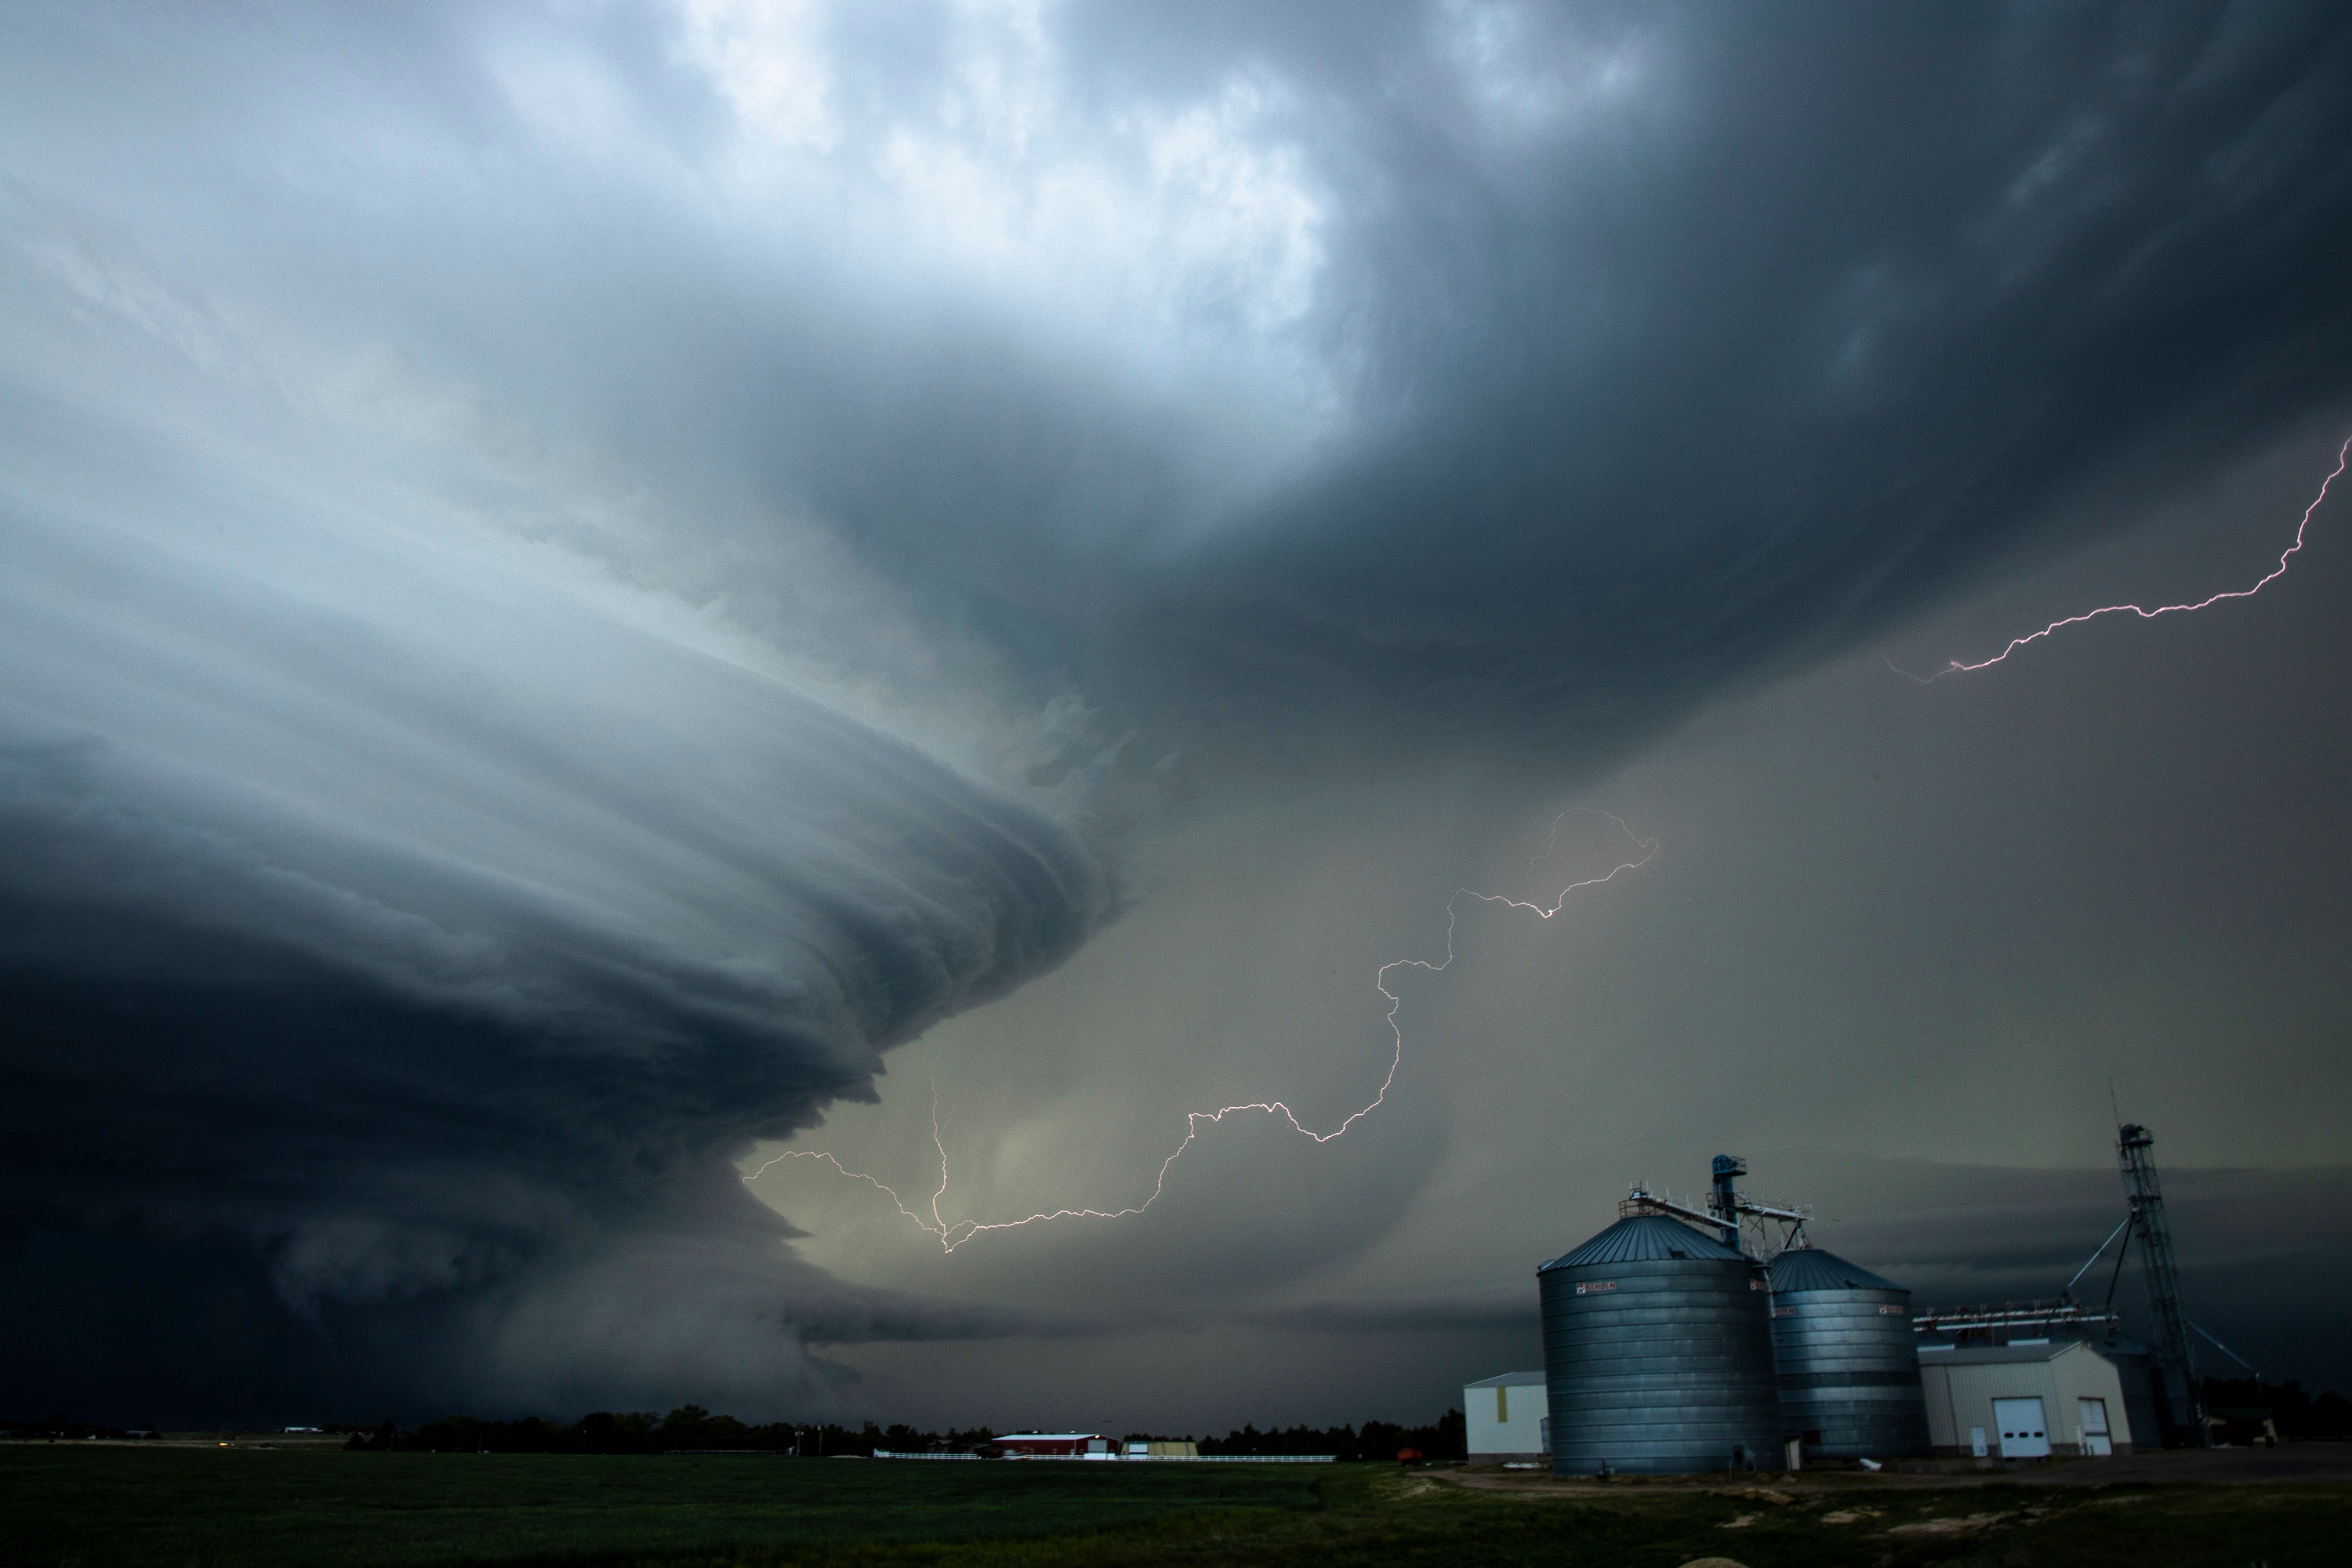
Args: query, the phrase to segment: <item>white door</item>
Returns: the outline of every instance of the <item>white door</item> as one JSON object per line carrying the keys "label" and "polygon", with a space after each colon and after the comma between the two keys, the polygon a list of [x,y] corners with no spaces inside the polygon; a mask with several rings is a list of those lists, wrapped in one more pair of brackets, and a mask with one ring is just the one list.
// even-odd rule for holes
{"label": "white door", "polygon": [[1995,1426],[2000,1434],[2000,1454],[2004,1459],[2048,1457],[2051,1452],[2042,1400],[2037,1397],[1996,1399],[1992,1402]]}
{"label": "white door", "polygon": [[2088,1457],[2111,1457],[2113,1450],[2105,1405],[2103,1399],[2084,1397],[2079,1399],[2081,1451]]}

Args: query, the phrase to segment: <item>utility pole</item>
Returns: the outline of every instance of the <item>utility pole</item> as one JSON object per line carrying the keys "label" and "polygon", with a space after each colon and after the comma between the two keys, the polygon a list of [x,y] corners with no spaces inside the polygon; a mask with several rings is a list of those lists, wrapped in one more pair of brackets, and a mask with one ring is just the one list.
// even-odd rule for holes
{"label": "utility pole", "polygon": [[2180,1304],[2173,1249],[2152,1148],[2153,1135],[2140,1124],[2122,1124],[2118,1130],[2118,1155],[2133,1226],[2140,1241],[2146,1289],[2156,1332],[2156,1359],[2166,1418],[2174,1427],[2180,1446],[2209,1447],[2211,1434],[2206,1423],[2188,1322]]}

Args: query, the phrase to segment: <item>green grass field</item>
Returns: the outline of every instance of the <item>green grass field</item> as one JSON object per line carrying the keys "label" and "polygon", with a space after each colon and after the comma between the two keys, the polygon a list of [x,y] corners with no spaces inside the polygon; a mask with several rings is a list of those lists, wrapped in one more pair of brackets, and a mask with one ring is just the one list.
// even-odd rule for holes
{"label": "green grass field", "polygon": [[1667,1568],[1712,1555],[1762,1568],[1908,1568],[1914,1564],[2338,1568],[2352,1540],[2352,1489],[2316,1486],[1912,1489],[1855,1482],[1784,1489],[1661,1487],[1533,1499],[1475,1492],[1385,1467],[1017,1465],[122,1448],[33,1445],[0,1449],[0,1562],[49,1568],[150,1564],[205,1568],[268,1564],[633,1563],[648,1565],[887,1564],[1552,1563]]}

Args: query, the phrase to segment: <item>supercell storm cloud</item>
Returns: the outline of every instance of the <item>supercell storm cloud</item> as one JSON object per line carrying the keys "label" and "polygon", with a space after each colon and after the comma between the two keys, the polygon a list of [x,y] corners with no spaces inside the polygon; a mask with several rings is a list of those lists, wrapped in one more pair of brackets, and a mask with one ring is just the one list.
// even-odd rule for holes
{"label": "supercell storm cloud", "polygon": [[13,15],[0,68],[0,1321],[36,1357],[18,1396],[240,1414],[302,1396],[404,1410],[673,1400],[817,1409],[844,1375],[824,1346],[1074,1333],[1082,1316],[848,1282],[793,1256],[793,1229],[743,1188],[736,1162],[876,1093],[886,1051],[1056,970],[1155,896],[1129,868],[1160,831],[1272,793],[1377,788],[1446,755],[1589,782],[1706,706],[1814,667],[2252,462],[2352,395],[2352,25],[2337,8],[787,5],[55,7]]}
{"label": "supercell storm cloud", "polygon": [[[278,1303],[300,1318],[478,1289],[630,1230],[702,1230],[746,1209],[718,1152],[808,1122],[829,1097],[866,1094],[878,1050],[1066,955],[1107,909],[1106,878],[1079,835],[1052,814],[761,672],[539,574],[462,529],[438,533],[412,510],[355,503],[348,472],[257,479],[185,434],[83,422],[53,402],[12,447],[5,818],[12,1202],[32,1226],[152,1227],[263,1258]],[[51,455],[103,447],[119,468],[104,479],[45,468]]]}

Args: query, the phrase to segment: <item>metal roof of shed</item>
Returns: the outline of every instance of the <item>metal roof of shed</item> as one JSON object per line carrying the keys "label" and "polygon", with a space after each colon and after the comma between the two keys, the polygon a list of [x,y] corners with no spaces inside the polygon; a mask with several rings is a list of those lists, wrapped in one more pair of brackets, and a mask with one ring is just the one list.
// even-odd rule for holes
{"label": "metal roof of shed", "polygon": [[1679,1258],[1741,1260],[1744,1254],[1676,1219],[1656,1215],[1638,1215],[1618,1220],[1580,1246],[1538,1268],[1538,1273],[1559,1268]]}
{"label": "metal roof of shed", "polygon": [[2080,1340],[2063,1340],[2032,1344],[2014,1343],[2007,1345],[1951,1348],[1924,1345],[1917,1348],[1923,1365],[2017,1363],[2047,1361],[2072,1351],[2087,1350],[2096,1356],[2099,1347]]}
{"label": "metal roof of shed", "polygon": [[1528,1372],[1514,1372],[1466,1384],[1464,1388],[1512,1387],[1543,1384],[1546,1381],[1546,1373],[1540,1370]]}
{"label": "metal roof of shed", "polygon": [[1780,1253],[1769,1266],[1774,1293],[1789,1293],[1817,1290],[1862,1289],[1904,1291],[1904,1288],[1822,1248],[1802,1247]]}

